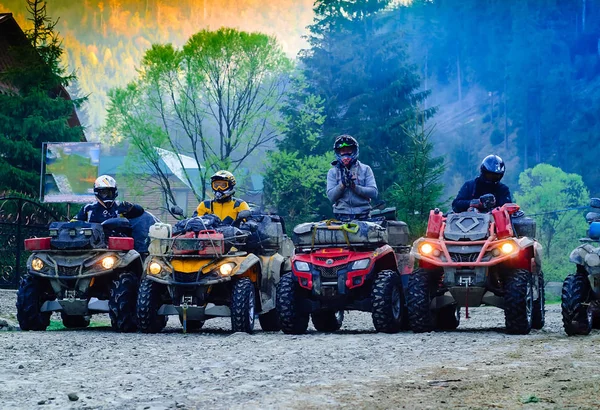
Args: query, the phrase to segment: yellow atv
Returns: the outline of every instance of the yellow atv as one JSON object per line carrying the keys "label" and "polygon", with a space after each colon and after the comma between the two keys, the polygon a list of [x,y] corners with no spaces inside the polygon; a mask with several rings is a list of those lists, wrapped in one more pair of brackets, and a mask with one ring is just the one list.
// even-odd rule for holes
{"label": "yellow atv", "polygon": [[234,225],[224,225],[213,215],[189,218],[178,222],[171,230],[171,225],[157,224],[150,229],[150,254],[145,263],[137,301],[137,314],[139,329],[146,333],[160,332],[165,326],[169,315],[178,316],[185,332],[200,330],[206,320],[217,317],[231,317],[232,331],[252,333],[257,313],[263,331],[279,331],[279,325],[276,307],[276,289],[282,271],[290,270],[289,261],[293,248],[289,239],[283,233],[283,227],[278,217],[265,215],[253,215],[248,211],[243,211]]}

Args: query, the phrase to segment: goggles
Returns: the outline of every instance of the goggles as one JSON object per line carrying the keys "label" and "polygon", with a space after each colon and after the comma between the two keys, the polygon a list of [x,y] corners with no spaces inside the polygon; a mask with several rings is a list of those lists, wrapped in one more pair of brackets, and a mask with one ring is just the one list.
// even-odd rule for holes
{"label": "goggles", "polygon": [[99,188],[101,189],[96,189],[95,192],[98,198],[100,198],[102,201],[107,200],[114,200],[116,197],[116,189],[114,188]]}
{"label": "goggles", "polygon": [[213,190],[216,191],[224,191],[228,189],[230,185],[229,181],[223,180],[216,180],[211,183],[211,185]]}

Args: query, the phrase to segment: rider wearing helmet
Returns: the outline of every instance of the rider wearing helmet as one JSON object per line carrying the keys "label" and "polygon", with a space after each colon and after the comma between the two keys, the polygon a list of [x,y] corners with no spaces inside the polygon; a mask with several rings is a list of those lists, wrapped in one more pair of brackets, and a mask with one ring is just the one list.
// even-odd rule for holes
{"label": "rider wearing helmet", "polygon": [[214,200],[206,200],[200,203],[197,208],[197,215],[201,216],[208,214],[213,214],[219,217],[223,223],[232,224],[237,218],[239,212],[250,209],[248,205],[245,201],[233,197],[236,181],[234,175],[228,171],[220,170],[211,176],[211,186],[214,193]]}
{"label": "rider wearing helmet", "polygon": [[73,219],[77,220],[95,223],[101,223],[108,219],[115,218],[121,216],[130,219],[138,217],[144,213],[144,209],[139,205],[124,201],[119,203],[116,199],[118,195],[117,185],[115,179],[108,175],[102,175],[95,180],[94,185],[94,192],[97,202],[88,204],[83,207]]}
{"label": "rider wearing helmet", "polygon": [[[462,187],[452,205],[454,212],[462,212],[466,211],[471,207],[488,210],[496,206],[501,206],[512,201],[510,190],[506,185],[500,182],[505,172],[505,165],[502,159],[496,155],[488,155],[482,162],[480,168],[480,175],[473,180],[467,181]],[[495,199],[493,201],[492,194]]]}
{"label": "rider wearing helmet", "polygon": [[355,138],[349,135],[340,135],[336,139],[333,147],[336,159],[332,164],[332,168],[328,171],[327,180],[327,196],[333,204],[333,212],[337,219],[341,220],[364,219],[369,217],[371,206],[371,200],[377,197],[378,191],[373,172],[369,166],[358,161],[359,151],[359,145]]}

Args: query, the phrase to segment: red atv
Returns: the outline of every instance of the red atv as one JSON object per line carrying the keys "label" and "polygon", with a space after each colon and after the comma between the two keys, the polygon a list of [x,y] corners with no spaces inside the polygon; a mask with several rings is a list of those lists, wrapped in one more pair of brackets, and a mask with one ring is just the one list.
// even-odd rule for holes
{"label": "red atv", "polygon": [[408,241],[408,227],[402,222],[386,220],[387,228],[375,223],[359,221],[344,224],[338,221],[327,221],[319,223],[301,224],[294,228],[295,253],[292,258],[292,271],[282,276],[277,289],[277,305],[281,328],[285,334],[303,334],[307,329],[310,315],[317,331],[330,332],[338,330],[342,324],[345,310],[357,310],[371,312],[375,329],[380,332],[395,333],[407,327],[407,320],[402,286],[394,249],[388,243],[388,231],[403,232],[392,236]]}
{"label": "red atv", "polygon": [[426,236],[415,241],[411,253],[418,261],[419,268],[409,276],[407,288],[407,303],[410,326],[414,332],[428,332],[436,329],[451,330],[458,327],[460,319],[460,307],[465,308],[468,319],[468,308],[483,305],[490,305],[504,309],[506,329],[510,334],[528,334],[532,328],[541,329],[544,324],[544,286],[540,255],[541,246],[535,240],[535,223],[529,218],[524,218],[517,204],[507,204],[486,214],[472,208],[465,212],[445,216],[437,209],[430,212]]}

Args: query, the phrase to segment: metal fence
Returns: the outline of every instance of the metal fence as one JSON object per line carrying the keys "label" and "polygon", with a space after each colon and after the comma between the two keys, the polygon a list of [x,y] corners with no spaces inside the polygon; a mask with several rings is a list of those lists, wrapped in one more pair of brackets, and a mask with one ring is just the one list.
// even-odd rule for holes
{"label": "metal fence", "polygon": [[17,288],[20,278],[26,271],[26,262],[30,253],[24,250],[24,240],[33,237],[42,237],[48,235],[48,226],[51,222],[59,220],[59,216],[52,210],[34,201],[22,197],[2,196],[0,200],[0,288]]}

